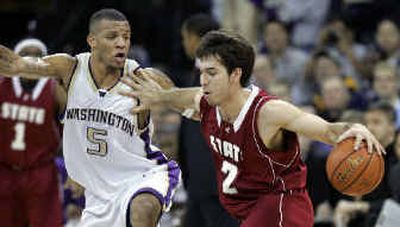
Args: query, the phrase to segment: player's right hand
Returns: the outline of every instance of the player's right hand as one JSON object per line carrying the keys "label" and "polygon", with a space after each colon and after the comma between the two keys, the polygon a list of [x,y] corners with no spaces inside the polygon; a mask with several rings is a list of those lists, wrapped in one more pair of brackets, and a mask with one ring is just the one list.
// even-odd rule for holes
{"label": "player's right hand", "polygon": [[138,106],[133,107],[131,111],[134,114],[147,110],[151,109],[157,105],[162,104],[162,91],[164,90],[161,85],[159,85],[153,78],[155,76],[150,74],[155,73],[147,69],[140,69],[133,72],[129,73],[129,76],[122,78],[122,82],[132,89],[128,91],[124,90],[119,92],[121,95],[132,98],[136,98],[140,101]]}
{"label": "player's right hand", "polygon": [[0,74],[11,76],[18,74],[23,67],[25,60],[21,57],[6,47],[2,45],[0,45]]}

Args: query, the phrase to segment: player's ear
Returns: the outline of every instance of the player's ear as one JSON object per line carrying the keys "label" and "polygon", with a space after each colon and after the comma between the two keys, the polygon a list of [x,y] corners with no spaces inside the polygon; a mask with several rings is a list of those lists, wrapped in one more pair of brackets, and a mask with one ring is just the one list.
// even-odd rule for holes
{"label": "player's ear", "polygon": [[91,33],[89,33],[87,37],[87,42],[88,44],[91,48],[92,50],[96,45],[96,41],[94,35]]}
{"label": "player's ear", "polygon": [[234,69],[231,74],[230,79],[231,82],[240,83],[240,79],[242,75],[242,69],[240,68],[234,68]]}

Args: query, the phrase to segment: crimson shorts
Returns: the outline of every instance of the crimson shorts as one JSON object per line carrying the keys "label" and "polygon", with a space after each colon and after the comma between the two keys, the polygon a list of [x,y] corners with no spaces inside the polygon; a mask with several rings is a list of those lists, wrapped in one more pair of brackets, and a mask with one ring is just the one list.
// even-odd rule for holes
{"label": "crimson shorts", "polygon": [[53,162],[32,169],[22,170],[11,169],[0,164],[0,214],[1,226],[6,227],[24,227],[28,226],[35,227],[62,227],[62,205],[60,201],[60,190],[58,182],[58,177],[56,168]]}
{"label": "crimson shorts", "polygon": [[265,195],[258,200],[256,204],[252,209],[246,219],[241,222],[241,227],[312,227],[313,225],[314,212],[311,201],[306,190],[300,191],[292,191],[285,193],[272,193]]}

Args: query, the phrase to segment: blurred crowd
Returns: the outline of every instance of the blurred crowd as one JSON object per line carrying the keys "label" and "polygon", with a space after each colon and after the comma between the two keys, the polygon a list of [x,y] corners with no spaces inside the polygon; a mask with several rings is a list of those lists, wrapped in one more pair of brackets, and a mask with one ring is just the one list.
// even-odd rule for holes
{"label": "blurred crowd", "polygon": [[[164,1],[149,1],[150,6],[138,1],[146,11],[138,14],[134,6],[126,7],[127,15],[132,15],[133,41],[131,57],[138,60],[142,65],[155,67],[180,77],[173,79],[177,86],[184,87],[197,85],[195,63],[188,51],[190,43],[185,43],[184,37],[194,31],[201,35],[196,29],[184,29],[183,22],[194,14],[201,13],[210,17],[224,29],[234,30],[242,34],[255,46],[256,57],[253,75],[251,82],[273,94],[329,121],[347,121],[364,123],[386,149],[384,180],[374,191],[362,197],[351,197],[342,195],[329,185],[325,171],[326,160],[332,147],[322,143],[301,139],[302,156],[308,167],[308,189],[314,206],[316,226],[397,226],[386,224],[391,221],[400,225],[400,183],[400,110],[399,85],[397,81],[400,77],[400,5],[396,1],[348,0],[196,0],[190,6],[184,1],[171,1],[170,6]],[[184,186],[177,193],[175,207],[171,212],[163,216],[161,226],[190,226],[188,207],[196,205],[196,213],[207,213],[207,206],[198,201],[218,201],[216,189],[206,187],[214,187],[212,161],[196,137],[201,137],[198,126],[175,113],[161,109],[153,113],[154,129],[154,141],[172,158],[180,160],[184,174]],[[66,223],[71,227],[78,218],[84,204],[83,189],[68,180],[61,156],[57,161],[61,175]],[[61,38],[66,42],[54,40],[41,34],[44,17],[32,17],[25,35],[35,35],[49,43],[50,52],[63,52],[76,53],[84,50],[84,38],[79,40],[80,45],[74,45],[74,39]],[[64,18],[65,25],[60,32],[74,31],[74,23],[83,15],[75,15],[75,18]],[[123,1],[115,6],[104,0],[104,6],[122,7],[129,6]],[[88,11],[92,2],[87,1],[80,12]],[[160,34],[159,38],[148,39],[149,34]],[[146,27],[147,19],[155,19]],[[55,1],[60,5],[66,4],[61,1]],[[172,11],[167,13],[163,6]],[[46,27],[51,31],[56,27]],[[13,41],[3,41],[11,45]],[[11,37],[16,40],[24,37]]]}

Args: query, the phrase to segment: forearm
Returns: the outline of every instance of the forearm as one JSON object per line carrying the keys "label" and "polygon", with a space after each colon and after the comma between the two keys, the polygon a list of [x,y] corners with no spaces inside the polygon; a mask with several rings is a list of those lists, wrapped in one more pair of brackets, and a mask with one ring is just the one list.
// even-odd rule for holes
{"label": "forearm", "polygon": [[192,109],[196,111],[199,111],[199,97],[201,90],[202,89],[197,87],[195,88],[185,88],[181,89],[177,88],[173,88],[168,90],[161,91],[160,102],[165,105],[175,110],[179,110]]}
{"label": "forearm", "polygon": [[52,65],[41,60],[39,62],[25,61],[24,60],[24,64],[20,67],[19,72],[18,74],[23,77],[31,79],[35,79],[40,78],[45,76],[50,77],[55,77],[57,76],[57,72],[56,68]]}

